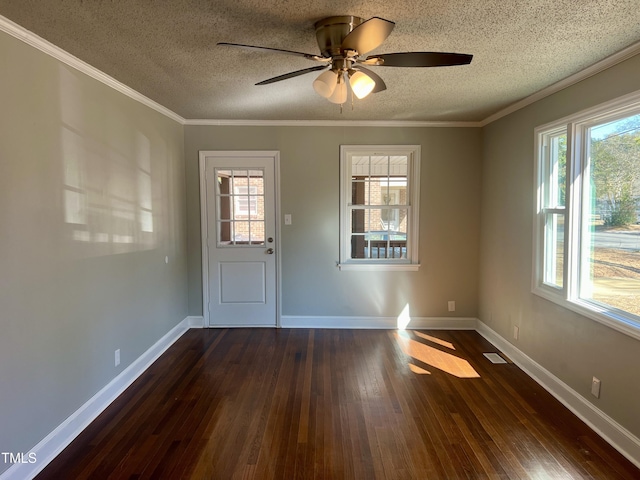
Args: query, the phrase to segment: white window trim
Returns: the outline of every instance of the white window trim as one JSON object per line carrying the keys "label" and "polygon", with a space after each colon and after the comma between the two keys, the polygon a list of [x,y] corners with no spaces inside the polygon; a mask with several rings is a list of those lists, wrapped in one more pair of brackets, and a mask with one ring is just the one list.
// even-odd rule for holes
{"label": "white window trim", "polygon": [[[571,205],[583,206],[582,172],[584,168],[582,154],[587,140],[585,134],[588,128],[606,121],[613,121],[640,112],[640,90],[627,95],[538,127],[534,131],[535,140],[534,157],[534,184],[535,206],[533,218],[533,244],[532,293],[570,310],[632,337],[640,340],[640,321],[630,314],[610,308],[604,308],[593,302],[585,301],[579,297],[580,239],[581,213]],[[542,136],[564,127],[567,131],[567,182],[565,204],[566,213],[565,224],[565,264],[563,288],[554,287],[544,283],[544,218],[542,214],[543,200],[542,178],[543,170],[540,163],[542,158]]]}
{"label": "white window trim", "polygon": [[[382,271],[417,271],[420,266],[418,257],[419,249],[419,223],[421,145],[341,145],[340,150],[340,259],[337,265],[341,270]],[[407,259],[351,259],[347,239],[350,238],[350,218],[348,210],[351,197],[351,162],[347,161],[350,155],[408,155],[408,199],[409,213],[407,233]]]}

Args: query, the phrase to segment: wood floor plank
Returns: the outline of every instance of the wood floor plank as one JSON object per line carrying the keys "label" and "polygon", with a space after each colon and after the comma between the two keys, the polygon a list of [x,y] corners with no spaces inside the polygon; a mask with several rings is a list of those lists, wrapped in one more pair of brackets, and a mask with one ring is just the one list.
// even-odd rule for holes
{"label": "wood floor plank", "polygon": [[481,353],[498,351],[474,331],[430,331],[241,329],[197,330],[188,331],[55,459],[38,475],[37,479],[303,479],[527,479],[531,478],[640,479],[640,471],[512,363],[492,364]]}

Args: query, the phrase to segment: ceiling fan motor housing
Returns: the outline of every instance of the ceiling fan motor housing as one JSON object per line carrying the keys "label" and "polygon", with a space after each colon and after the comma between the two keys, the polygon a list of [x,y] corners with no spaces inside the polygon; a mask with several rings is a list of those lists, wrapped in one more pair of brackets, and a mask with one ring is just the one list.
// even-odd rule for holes
{"label": "ceiling fan motor housing", "polygon": [[319,21],[315,23],[316,36],[318,45],[324,57],[342,57],[343,53],[341,48],[344,38],[356,27],[364,22],[363,18],[352,16],[334,16]]}

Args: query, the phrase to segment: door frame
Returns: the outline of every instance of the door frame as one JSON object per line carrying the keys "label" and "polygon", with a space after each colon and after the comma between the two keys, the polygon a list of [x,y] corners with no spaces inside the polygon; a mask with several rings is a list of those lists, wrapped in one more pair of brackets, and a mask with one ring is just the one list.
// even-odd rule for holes
{"label": "door frame", "polygon": [[275,280],[276,298],[276,328],[281,328],[281,260],[280,251],[281,247],[280,196],[280,151],[232,151],[200,150],[199,155],[199,175],[200,179],[201,247],[202,292],[203,325],[205,329],[211,327],[209,315],[209,265],[208,238],[208,220],[206,182],[206,157],[240,158],[253,157],[271,157],[274,161],[274,182],[275,222],[276,276]]}

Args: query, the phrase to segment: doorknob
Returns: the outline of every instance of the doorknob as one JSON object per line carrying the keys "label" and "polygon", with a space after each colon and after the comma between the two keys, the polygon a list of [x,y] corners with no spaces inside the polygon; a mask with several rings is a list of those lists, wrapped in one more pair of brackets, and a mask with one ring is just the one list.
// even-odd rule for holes
{"label": "doorknob", "polygon": [[270,248],[266,250],[266,253],[271,255],[272,254],[274,253],[274,249],[272,248]]}

